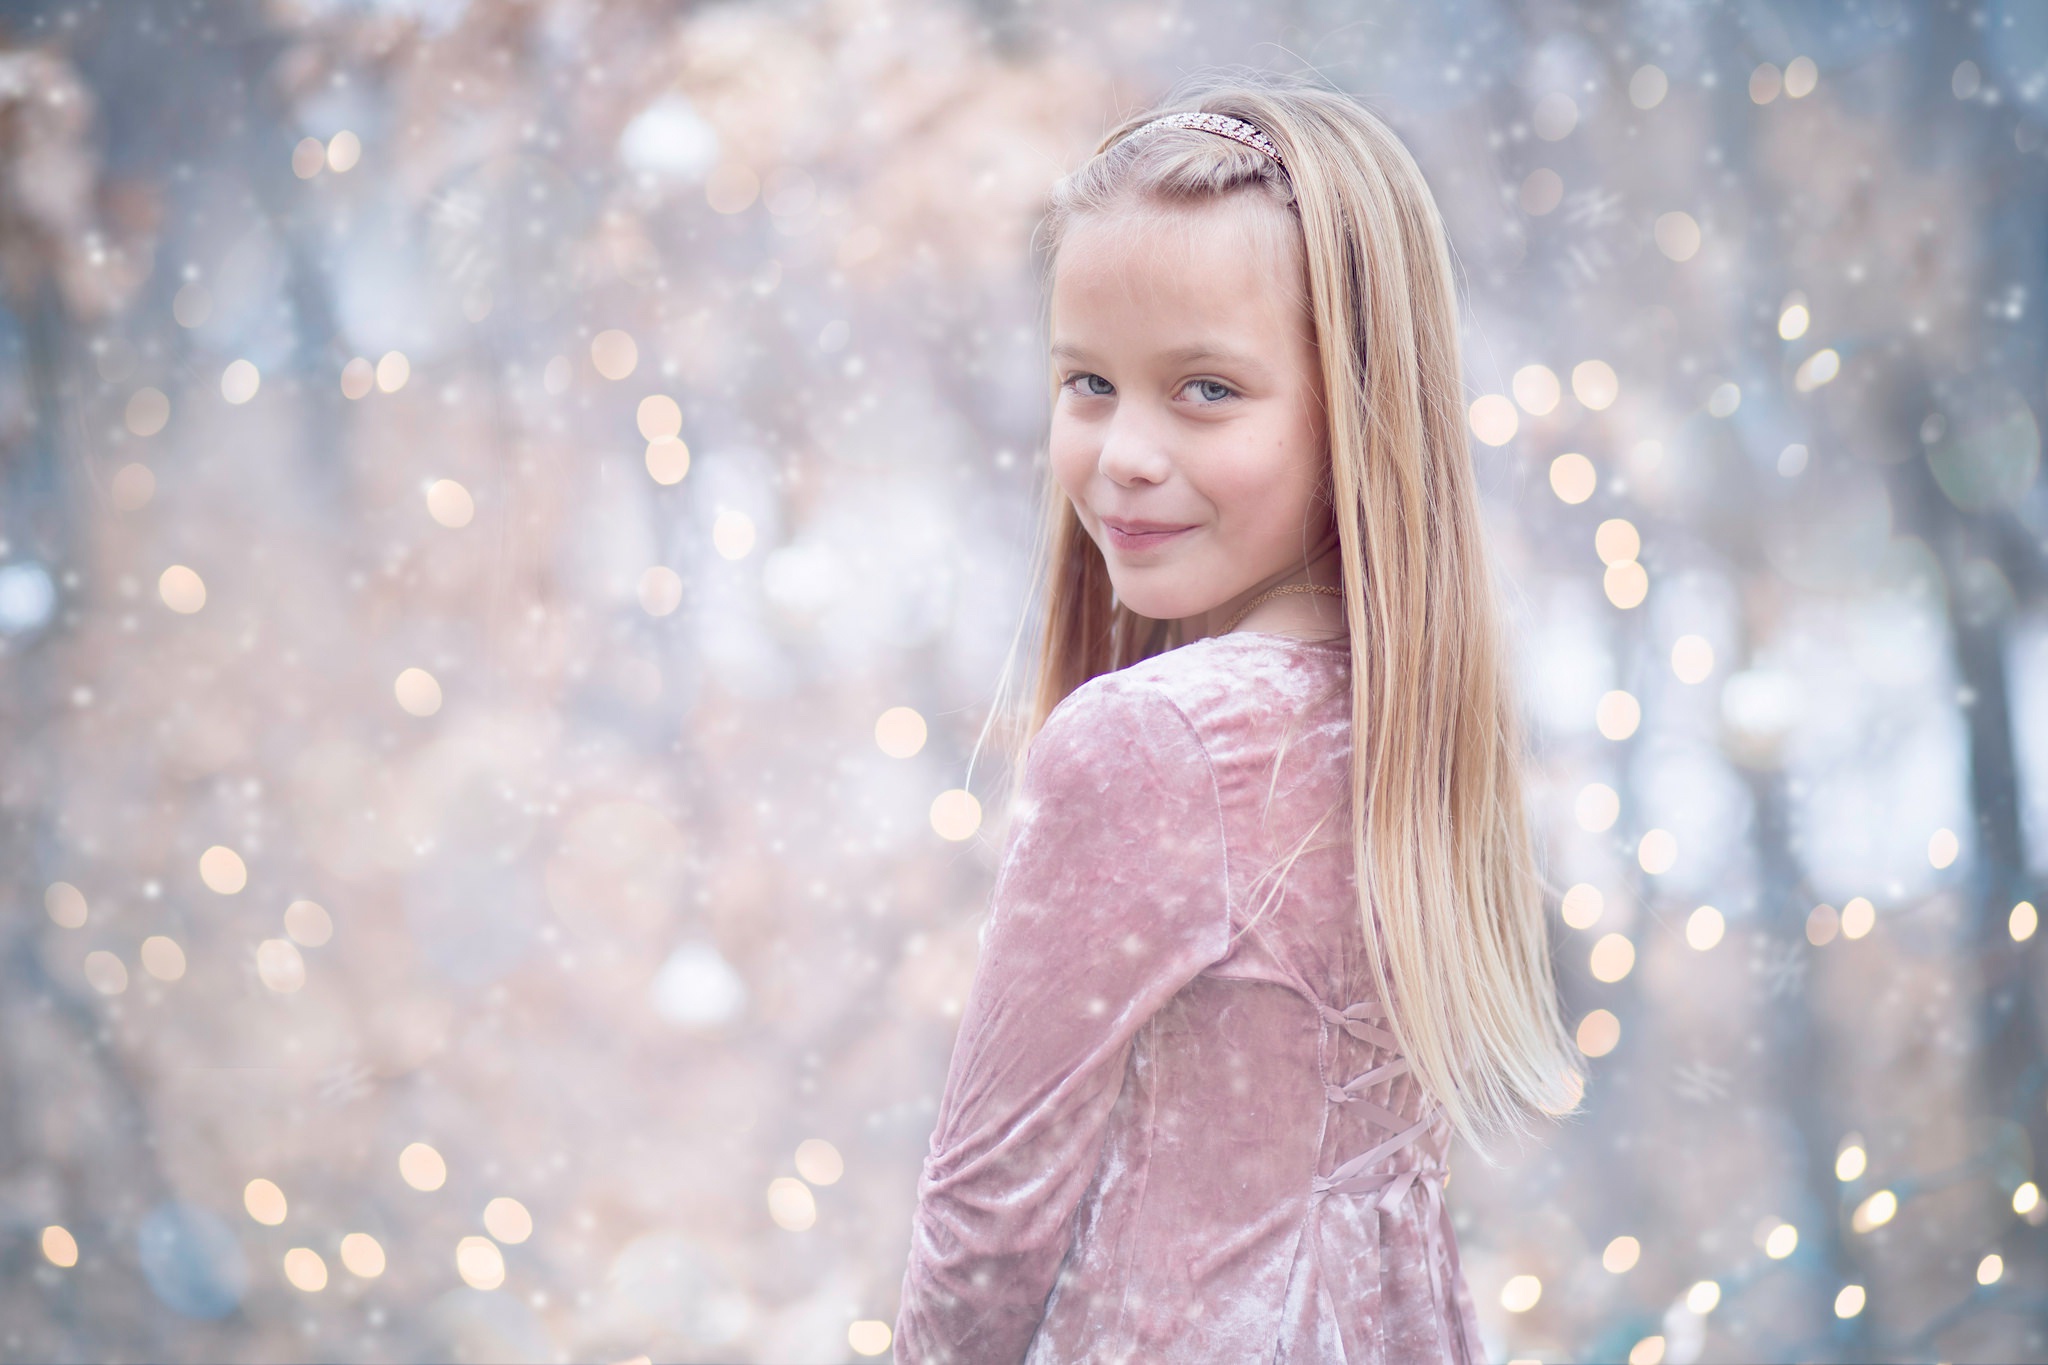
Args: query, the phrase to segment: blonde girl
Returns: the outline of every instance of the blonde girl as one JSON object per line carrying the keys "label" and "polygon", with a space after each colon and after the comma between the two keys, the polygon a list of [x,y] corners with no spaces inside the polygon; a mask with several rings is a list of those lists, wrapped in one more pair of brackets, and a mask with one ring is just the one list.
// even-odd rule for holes
{"label": "blonde girl", "polygon": [[1522,790],[1523,755],[1463,428],[1456,298],[1444,229],[1418,166],[1386,126],[1353,98],[1299,81],[1210,81],[1118,127],[1054,192],[1045,230],[1053,398],[1038,686],[991,911],[922,1176],[895,1342],[898,1361],[1477,1361],[1481,1345],[1442,1193],[1452,1134],[1480,1143],[1577,1104],[1581,1081],[1558,1016]]}

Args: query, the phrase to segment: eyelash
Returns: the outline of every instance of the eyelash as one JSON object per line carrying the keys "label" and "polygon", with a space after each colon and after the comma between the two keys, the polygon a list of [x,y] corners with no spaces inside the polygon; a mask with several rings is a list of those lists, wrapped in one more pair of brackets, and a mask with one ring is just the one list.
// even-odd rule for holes
{"label": "eyelash", "polygon": [[[1183,388],[1199,384],[1212,385],[1226,390],[1224,395],[1199,404],[1205,406],[1217,405],[1229,398],[1237,396],[1236,392],[1223,382],[1210,379],[1195,379],[1189,381]],[[1092,373],[1085,372],[1071,376],[1062,386],[1072,389],[1081,381],[1102,378]],[[1105,397],[1109,394],[1075,390],[1077,397]]]}

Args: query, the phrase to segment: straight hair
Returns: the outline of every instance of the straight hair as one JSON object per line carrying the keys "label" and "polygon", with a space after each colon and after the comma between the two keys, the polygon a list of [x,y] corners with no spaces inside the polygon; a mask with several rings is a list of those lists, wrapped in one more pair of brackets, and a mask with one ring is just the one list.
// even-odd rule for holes
{"label": "straight hair", "polygon": [[[1584,1082],[1558,1011],[1539,873],[1523,804],[1527,753],[1481,526],[1471,455],[1465,439],[1456,291],[1446,232],[1419,166],[1385,122],[1351,96],[1283,76],[1200,77],[1157,106],[1116,125],[1084,164],[1056,183],[1038,237],[1047,310],[1061,242],[1078,219],[1201,207],[1234,195],[1270,203],[1298,250],[1320,360],[1329,462],[1325,485],[1338,534],[1351,662],[1350,842],[1370,968],[1412,1071],[1461,1136],[1482,1150],[1491,1138],[1526,1130],[1533,1115],[1572,1112]],[[1036,678],[1013,748],[1018,760],[1051,711],[1083,682],[1181,645],[1178,622],[1143,618],[1116,599],[1104,558],[1049,472],[1034,570],[1041,586]],[[1262,152],[1208,132],[1170,128],[1126,138],[1149,120],[1184,109],[1221,113],[1256,125],[1282,149],[1285,171]]]}

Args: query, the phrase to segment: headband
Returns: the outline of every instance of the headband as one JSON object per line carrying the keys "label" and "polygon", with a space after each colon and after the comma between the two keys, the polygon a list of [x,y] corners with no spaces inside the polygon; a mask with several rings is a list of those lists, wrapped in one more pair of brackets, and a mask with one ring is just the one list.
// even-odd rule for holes
{"label": "headband", "polygon": [[1192,129],[1211,133],[1231,139],[1268,156],[1285,172],[1286,164],[1278,145],[1264,132],[1250,123],[1227,115],[1203,111],[1188,111],[1161,116],[1128,133],[1126,140],[1168,127]]}

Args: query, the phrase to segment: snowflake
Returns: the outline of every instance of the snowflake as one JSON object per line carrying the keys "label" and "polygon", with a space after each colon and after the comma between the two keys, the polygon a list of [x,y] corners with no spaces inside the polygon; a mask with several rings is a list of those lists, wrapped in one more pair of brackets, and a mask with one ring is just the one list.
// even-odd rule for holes
{"label": "snowflake", "polygon": [[360,1062],[345,1062],[330,1067],[321,1073],[316,1094],[323,1103],[337,1107],[367,1096],[372,1088],[372,1069]]}
{"label": "snowflake", "polygon": [[1771,998],[1781,998],[1795,994],[1803,987],[1807,966],[1806,954],[1797,942],[1760,939],[1752,955],[1752,970],[1765,981]]}
{"label": "snowflake", "polygon": [[1681,1098],[1699,1104],[1705,1104],[1727,1097],[1733,1073],[1703,1062],[1696,1062],[1678,1067],[1673,1078],[1673,1088]]}

